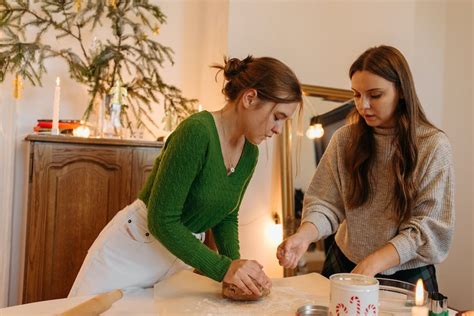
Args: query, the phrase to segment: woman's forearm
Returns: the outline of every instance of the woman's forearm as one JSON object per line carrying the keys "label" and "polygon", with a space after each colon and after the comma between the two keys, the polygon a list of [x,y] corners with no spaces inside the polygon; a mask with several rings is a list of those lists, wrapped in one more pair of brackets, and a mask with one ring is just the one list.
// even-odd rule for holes
{"label": "woman's forearm", "polygon": [[369,255],[358,264],[357,265],[352,272],[371,276],[375,276],[375,275],[400,264],[400,259],[398,253],[396,249],[391,243],[387,243],[387,244]]}
{"label": "woman's forearm", "polygon": [[309,243],[317,241],[319,238],[319,234],[318,230],[315,225],[310,222],[305,222],[298,228],[297,232],[301,237]]}

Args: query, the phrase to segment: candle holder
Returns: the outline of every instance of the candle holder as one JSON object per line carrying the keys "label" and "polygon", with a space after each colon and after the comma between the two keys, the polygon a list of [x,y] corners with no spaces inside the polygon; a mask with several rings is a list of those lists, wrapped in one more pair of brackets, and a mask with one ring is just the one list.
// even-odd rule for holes
{"label": "candle holder", "polygon": [[[415,304],[416,285],[410,283],[392,279],[381,278],[377,278],[379,282],[379,304],[380,316],[397,315],[404,316],[408,316],[412,315],[411,311]],[[423,306],[428,306],[428,293],[425,291]]]}
{"label": "candle holder", "polygon": [[331,316],[350,315],[356,315],[379,316],[379,283],[377,279],[363,275],[348,273],[341,273],[330,276],[330,304],[329,308]]}
{"label": "candle holder", "polygon": [[123,110],[124,101],[128,94],[126,88],[122,86],[121,80],[116,80],[115,86],[111,88],[107,97],[106,95],[106,101],[107,105],[110,98],[110,104],[108,107],[108,119],[105,126],[104,135],[108,137],[114,137],[123,138],[123,132],[122,119],[121,117]]}
{"label": "candle holder", "polygon": [[447,316],[449,315],[448,308],[447,297],[442,294],[438,292],[433,292],[435,293],[430,293],[429,297],[430,301],[430,309],[429,316]]}

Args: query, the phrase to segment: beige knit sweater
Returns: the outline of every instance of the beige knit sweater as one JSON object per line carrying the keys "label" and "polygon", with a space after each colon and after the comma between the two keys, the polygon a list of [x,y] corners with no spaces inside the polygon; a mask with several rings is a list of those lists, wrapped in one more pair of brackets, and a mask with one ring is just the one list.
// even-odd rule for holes
{"label": "beige knit sweater", "polygon": [[373,172],[373,188],[374,196],[362,206],[354,209],[347,209],[347,197],[349,190],[349,174],[344,165],[344,158],[349,139],[350,127],[344,126],[335,132],[318,166],[304,199],[303,216],[302,222],[310,222],[314,224],[323,238],[337,231],[335,238],[337,244],[345,255],[354,263],[358,263],[367,256],[388,243],[395,247],[400,257],[400,265],[381,273],[392,274],[399,270],[408,269],[441,262],[446,258],[452,239],[454,224],[454,180],[451,149],[449,142],[445,134],[432,128],[421,126],[417,128],[418,146],[418,161],[415,173],[415,177],[418,189],[411,218],[399,226],[393,205],[390,201],[395,185],[395,179],[392,171],[391,160],[393,150],[392,139],[396,137],[394,129],[373,128],[376,146],[376,159]]}

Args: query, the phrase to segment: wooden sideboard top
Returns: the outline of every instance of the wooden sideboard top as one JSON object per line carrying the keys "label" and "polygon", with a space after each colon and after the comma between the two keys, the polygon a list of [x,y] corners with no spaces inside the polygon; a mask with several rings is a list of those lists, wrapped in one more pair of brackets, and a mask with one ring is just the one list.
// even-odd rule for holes
{"label": "wooden sideboard top", "polygon": [[88,138],[79,137],[64,135],[54,135],[34,134],[30,134],[26,136],[25,140],[29,141],[38,142],[68,143],[79,144],[101,145],[120,146],[147,147],[163,147],[164,143],[159,141],[135,140],[124,139],[106,138],[96,138],[92,137]]}

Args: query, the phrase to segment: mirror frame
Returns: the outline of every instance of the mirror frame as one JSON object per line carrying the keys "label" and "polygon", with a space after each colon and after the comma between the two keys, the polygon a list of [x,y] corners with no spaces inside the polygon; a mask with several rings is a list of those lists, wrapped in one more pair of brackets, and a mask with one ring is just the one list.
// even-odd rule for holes
{"label": "mirror frame", "polygon": [[[297,229],[296,224],[296,219],[294,215],[294,197],[293,174],[292,139],[292,118],[286,121],[280,141],[281,151],[280,159],[281,167],[281,184],[282,206],[282,217],[283,239],[288,237],[295,233]],[[329,87],[301,84],[302,91],[305,96],[316,97],[322,98],[324,100],[339,102],[345,102],[353,98],[353,92],[349,90]],[[295,276],[295,269],[290,269],[284,268],[284,277]]]}

